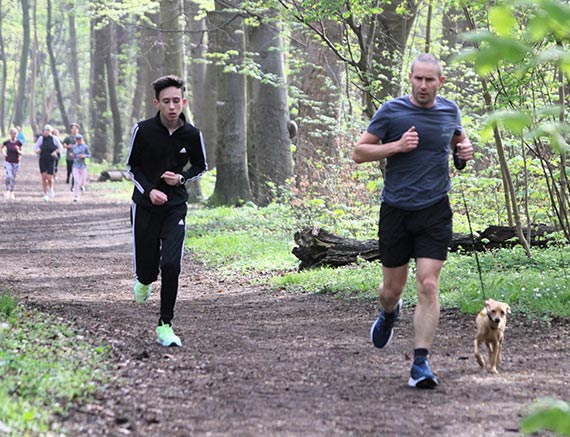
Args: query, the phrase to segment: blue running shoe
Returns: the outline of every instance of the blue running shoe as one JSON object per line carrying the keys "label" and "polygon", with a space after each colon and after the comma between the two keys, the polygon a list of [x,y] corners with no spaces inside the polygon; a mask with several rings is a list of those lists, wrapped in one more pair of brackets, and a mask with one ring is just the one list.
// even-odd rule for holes
{"label": "blue running shoe", "polygon": [[408,384],[410,387],[414,387],[422,389],[432,389],[436,387],[439,383],[435,375],[431,371],[428,361],[427,362],[427,358],[419,363],[414,362],[411,369],[411,375]]}
{"label": "blue running shoe", "polygon": [[403,303],[401,298],[397,304],[394,314],[387,318],[385,311],[382,309],[379,316],[372,326],[370,332],[371,340],[375,347],[380,348],[386,347],[391,341],[393,334],[393,327],[398,318]]}

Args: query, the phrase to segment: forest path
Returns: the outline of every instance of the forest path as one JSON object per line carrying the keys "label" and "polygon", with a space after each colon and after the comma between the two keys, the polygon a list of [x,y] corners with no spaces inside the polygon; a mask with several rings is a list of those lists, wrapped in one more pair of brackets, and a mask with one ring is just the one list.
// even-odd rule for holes
{"label": "forest path", "polygon": [[537,397],[550,396],[568,399],[570,366],[568,355],[569,321],[533,322],[514,314],[508,322],[500,375],[482,373],[473,357],[474,317],[444,310],[430,361],[442,384],[433,391],[419,391],[406,386],[413,347],[412,310],[405,307],[390,347],[380,352],[369,343],[369,328],[376,315],[375,303],[366,300],[317,294],[296,294],[254,286],[243,280],[221,278],[186,255],[175,319],[176,331],[183,341],[183,348],[163,348],[156,343],[154,330],[158,315],[158,295],[156,291],[146,305],[135,305],[132,296],[132,264],[128,202],[111,201],[104,194],[90,190],[75,204],[60,171],[53,201],[42,202],[36,157],[25,154],[16,187],[16,200],[0,199],[0,276],[3,288],[12,289],[23,302],[74,323],[88,342],[112,345],[112,383],[91,402],[73,407],[70,414],[54,423],[54,430],[73,436],[346,436],[516,436],[524,409]]}

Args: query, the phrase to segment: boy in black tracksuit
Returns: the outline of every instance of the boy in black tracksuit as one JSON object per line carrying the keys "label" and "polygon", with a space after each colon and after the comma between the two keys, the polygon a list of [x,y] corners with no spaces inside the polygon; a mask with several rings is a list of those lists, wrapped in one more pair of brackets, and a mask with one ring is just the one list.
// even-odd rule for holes
{"label": "boy in black tracksuit", "polygon": [[132,195],[131,221],[133,228],[135,284],[134,288],[135,300],[139,303],[145,302],[151,294],[152,282],[156,281],[160,270],[162,279],[161,294],[161,313],[157,330],[158,342],[165,346],[181,346],[181,340],[172,332],[172,322],[177,294],[184,244],[188,194],[185,187],[185,183],[196,179],[207,170],[205,151],[202,136],[199,130],[187,122],[182,111],[187,102],[183,94],[185,90],[183,81],[174,75],[158,78],[153,84],[156,97],[153,103],[159,110],[156,116],[138,123],[133,127],[127,165],[135,186]]}

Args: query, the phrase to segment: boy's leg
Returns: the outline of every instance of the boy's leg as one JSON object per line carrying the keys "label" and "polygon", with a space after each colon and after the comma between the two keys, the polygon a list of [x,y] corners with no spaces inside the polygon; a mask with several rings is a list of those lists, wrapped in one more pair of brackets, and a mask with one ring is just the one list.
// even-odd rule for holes
{"label": "boy's leg", "polygon": [[146,285],[154,282],[158,278],[160,257],[160,218],[143,208],[138,207],[134,202],[131,206],[131,220],[133,235],[133,254],[134,272],[136,277],[139,282]]}
{"label": "boy's leg", "polygon": [[174,316],[174,309],[177,297],[179,280],[180,273],[184,248],[184,243],[186,232],[186,221],[187,205],[184,204],[169,211],[163,222],[161,237],[161,260],[160,267],[162,280],[161,297],[161,312],[159,324],[161,323],[170,324]]}

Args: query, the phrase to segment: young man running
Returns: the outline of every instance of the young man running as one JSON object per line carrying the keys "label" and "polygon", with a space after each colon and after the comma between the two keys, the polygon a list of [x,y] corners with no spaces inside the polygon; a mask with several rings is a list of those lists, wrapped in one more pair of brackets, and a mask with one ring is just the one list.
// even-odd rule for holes
{"label": "young man running", "polygon": [[414,60],[409,75],[412,90],[410,95],[394,99],[383,104],[373,117],[367,129],[360,138],[353,152],[353,160],[358,163],[386,160],[385,183],[381,198],[379,229],[379,242],[383,279],[379,287],[379,299],[382,309],[378,318],[371,328],[371,340],[378,349],[389,345],[402,304],[401,297],[407,280],[409,259],[416,258],[416,281],[418,300],[414,316],[415,351],[408,385],[420,388],[433,388],[438,385],[437,377],[432,373],[427,359],[429,350],[434,339],[440,315],[438,282],[452,235],[452,214],[447,193],[451,188],[448,163],[451,149],[463,161],[473,158],[473,148],[462,127],[459,109],[455,103],[436,95],[444,82],[441,65],[435,57],[425,53]]}
{"label": "young man running", "polygon": [[134,268],[135,272],[134,297],[137,303],[145,303],[152,292],[152,284],[161,272],[160,315],[156,331],[158,342],[164,346],[181,346],[181,339],[174,334],[172,327],[184,246],[188,194],[184,184],[196,179],[207,170],[205,151],[202,136],[199,130],[187,122],[182,111],[188,100],[184,96],[185,86],[181,78],[170,75],[156,79],[152,85],[155,92],[154,106],[159,110],[156,116],[137,123],[133,128],[127,164],[134,186],[132,198],[131,217],[134,247]]}

